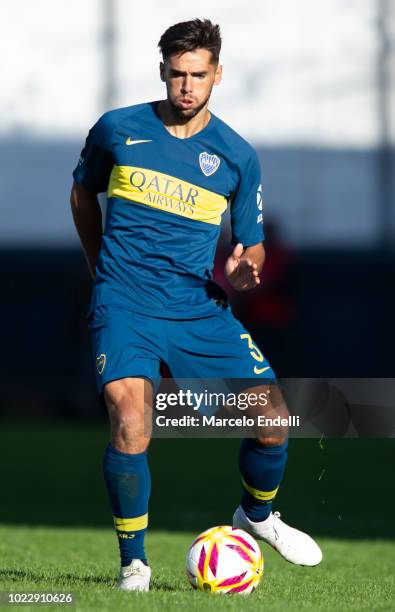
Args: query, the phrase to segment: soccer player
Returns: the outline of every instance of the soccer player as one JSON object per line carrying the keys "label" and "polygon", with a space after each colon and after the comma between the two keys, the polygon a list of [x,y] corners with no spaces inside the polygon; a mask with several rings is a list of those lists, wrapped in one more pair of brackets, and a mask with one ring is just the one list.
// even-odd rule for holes
{"label": "soccer player", "polygon": [[[106,403],[112,434],[104,458],[104,474],[120,548],[121,564],[119,583],[120,589],[148,591],[151,572],[144,549],[144,536],[147,528],[150,476],[147,458],[149,435],[143,418],[152,405],[153,386],[144,382],[158,379],[161,360],[167,364],[174,378],[255,379],[258,391],[266,380],[276,380],[272,369],[248,333],[234,316],[211,277],[221,219],[229,204],[234,248],[226,263],[225,274],[233,288],[243,291],[257,287],[264,259],[260,165],[252,147],[207,108],[212,88],[221,82],[222,66],[218,63],[221,44],[220,28],[207,20],[194,20],[173,25],[162,36],[158,44],[164,60],[160,64],[160,78],[166,84],[167,99],[118,109],[105,113],[90,131],[74,174],[71,202],[76,227],[95,283],[88,321],[93,340],[98,388]],[[287,432],[280,430],[277,434],[245,439],[241,445],[239,460],[244,495],[233,517],[233,524],[272,545],[286,560],[303,565],[317,565],[323,558],[319,547],[309,536],[285,524],[271,508],[286,466]],[[106,191],[108,199],[104,233],[97,194]]]}

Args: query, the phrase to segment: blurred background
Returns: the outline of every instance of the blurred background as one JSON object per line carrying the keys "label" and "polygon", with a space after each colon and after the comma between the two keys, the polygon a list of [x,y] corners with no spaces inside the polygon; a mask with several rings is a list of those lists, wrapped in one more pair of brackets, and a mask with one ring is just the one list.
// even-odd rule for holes
{"label": "blurred background", "polygon": [[[164,97],[164,85],[159,81],[157,41],[170,24],[197,16],[210,18],[222,26],[224,81],[213,93],[211,109],[256,146],[262,165],[267,256],[261,289],[249,294],[230,295],[236,314],[245,322],[280,376],[393,376],[393,342],[395,223],[394,143],[395,137],[395,0],[303,0],[295,4],[292,0],[249,0],[234,2],[200,0],[198,12],[179,0],[167,4],[154,0],[138,3],[127,0],[41,0],[19,3],[3,0],[0,9],[1,52],[0,137],[2,222],[0,226],[2,284],[1,317],[2,323],[1,377],[3,414],[20,410],[50,414],[96,415],[91,357],[84,316],[91,289],[90,282],[69,210],[70,179],[89,128],[105,110]],[[225,223],[216,266],[216,278],[228,290],[221,268],[230,251],[229,226]]]}
{"label": "blurred background", "polygon": [[[267,257],[261,288],[249,294],[229,295],[234,308],[281,377],[394,377],[395,247],[395,0],[235,0],[200,0],[197,10],[184,1],[74,0],[1,1],[0,8],[0,44],[2,48],[0,108],[1,286],[1,447],[10,460],[0,466],[7,497],[0,511],[2,523],[111,525],[99,468],[107,433],[104,411],[95,398],[93,362],[84,318],[92,287],[68,207],[72,174],[89,128],[105,110],[165,97],[159,77],[157,41],[171,24],[198,16],[220,23],[223,35],[224,82],[213,91],[211,109],[255,146],[262,163]],[[317,440],[293,441],[286,487],[280,492],[280,502],[308,532],[348,538],[394,536],[392,497],[375,513],[366,501],[366,483],[386,492],[394,453],[391,441],[347,440],[318,445]],[[238,500],[237,441],[155,440],[152,446],[154,487],[153,514],[157,527],[202,530],[211,521],[221,521]],[[179,452],[196,452],[207,442],[211,450],[202,454],[209,470],[229,484],[221,499],[179,459]],[[225,221],[214,274],[227,291],[222,264],[230,251],[229,226]],[[163,501],[176,473],[185,482],[193,482],[188,498],[182,486],[163,510]],[[234,469],[230,478],[227,463],[210,459],[216,448],[218,457],[233,453]],[[296,509],[294,500],[303,488],[307,505]],[[177,505],[184,508],[181,520]]]}

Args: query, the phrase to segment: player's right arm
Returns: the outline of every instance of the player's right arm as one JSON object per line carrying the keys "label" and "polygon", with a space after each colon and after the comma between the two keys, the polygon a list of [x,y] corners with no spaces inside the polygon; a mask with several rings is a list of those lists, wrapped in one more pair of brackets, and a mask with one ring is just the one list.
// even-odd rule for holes
{"label": "player's right arm", "polygon": [[97,261],[101,245],[102,235],[102,216],[97,194],[106,191],[113,164],[113,159],[111,149],[111,141],[113,128],[111,114],[106,112],[90,130],[78,164],[73,173],[74,181],[71,194],[71,207],[75,224],[87,261],[91,275],[95,278]]}
{"label": "player's right arm", "polygon": [[74,221],[81,243],[88,265],[90,273],[93,279],[95,278],[96,265],[100,249],[102,236],[102,216],[97,194],[88,191],[83,185],[79,184],[74,181],[71,192],[70,202]]}

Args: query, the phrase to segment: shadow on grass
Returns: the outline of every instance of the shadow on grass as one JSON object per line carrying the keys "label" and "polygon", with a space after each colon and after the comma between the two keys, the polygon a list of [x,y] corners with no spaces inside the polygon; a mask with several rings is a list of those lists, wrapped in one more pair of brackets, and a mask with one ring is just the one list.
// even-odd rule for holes
{"label": "shadow on grass", "polygon": [[172,584],[154,578],[152,582],[152,591],[159,592],[181,592],[179,591],[189,592],[191,591],[190,587],[186,586],[185,588],[181,588],[179,584],[175,585],[174,583]]}
{"label": "shadow on grass", "polygon": [[[98,585],[116,589],[116,580],[102,576],[82,576],[77,574],[57,572],[56,577],[56,582],[68,582],[78,587],[78,585],[85,586],[94,585]],[[18,583],[22,581],[27,581],[36,582],[40,584],[49,580],[48,573],[39,572],[39,571],[11,569],[0,569],[0,579],[6,580]],[[177,585],[171,584],[161,579],[153,579],[152,590],[166,592],[179,592],[181,588]],[[49,579],[53,582],[53,576]]]}
{"label": "shadow on grass", "polygon": [[[45,526],[104,527],[111,529],[111,514],[102,479],[102,456],[108,440],[107,426],[95,423],[56,423],[27,424],[2,423],[0,437],[3,460],[0,465],[2,488],[2,503],[0,507],[0,523]],[[394,441],[387,439],[342,439],[324,440],[323,445],[314,439],[291,440],[286,474],[275,504],[286,521],[314,535],[351,539],[395,538],[395,495],[393,487],[389,487],[395,447]],[[229,523],[240,498],[241,488],[237,465],[239,439],[155,439],[150,446],[150,463],[152,474],[152,494],[150,504],[150,524],[152,529],[199,532],[212,525]],[[385,503],[376,504],[374,500],[382,495]]]}
{"label": "shadow on grass", "polygon": [[[11,580],[19,583],[23,580],[33,581],[41,584],[49,580],[48,573],[43,573],[38,571],[10,569],[0,569],[0,578]],[[84,585],[88,585],[92,584],[106,586],[115,586],[115,582],[114,579],[97,576],[82,576],[77,574],[57,572],[56,577],[57,582],[66,581],[64,582],[80,583]],[[53,576],[49,579],[53,582]]]}

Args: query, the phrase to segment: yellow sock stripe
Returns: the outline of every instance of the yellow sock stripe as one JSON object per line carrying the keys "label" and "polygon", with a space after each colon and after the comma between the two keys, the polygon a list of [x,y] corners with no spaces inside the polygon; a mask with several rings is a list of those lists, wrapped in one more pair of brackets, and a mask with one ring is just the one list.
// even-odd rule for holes
{"label": "yellow sock stripe", "polygon": [[273,499],[275,497],[279,487],[271,491],[262,491],[254,488],[247,484],[244,479],[242,479],[242,483],[245,489],[255,498],[261,501],[269,501]]}
{"label": "yellow sock stripe", "polygon": [[115,529],[119,531],[124,531],[128,532],[141,530],[147,528],[148,524],[148,513],[144,514],[144,515],[132,518],[119,518],[114,516],[114,521]]}

